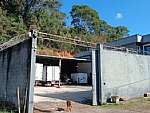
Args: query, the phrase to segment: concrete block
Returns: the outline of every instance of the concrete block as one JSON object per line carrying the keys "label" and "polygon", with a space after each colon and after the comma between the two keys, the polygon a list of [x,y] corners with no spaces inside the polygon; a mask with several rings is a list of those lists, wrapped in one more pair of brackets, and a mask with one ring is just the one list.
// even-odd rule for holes
{"label": "concrete block", "polygon": [[119,96],[111,96],[111,102],[113,103],[117,103],[118,105],[119,101]]}
{"label": "concrete block", "polygon": [[144,97],[150,97],[150,93],[144,93]]}

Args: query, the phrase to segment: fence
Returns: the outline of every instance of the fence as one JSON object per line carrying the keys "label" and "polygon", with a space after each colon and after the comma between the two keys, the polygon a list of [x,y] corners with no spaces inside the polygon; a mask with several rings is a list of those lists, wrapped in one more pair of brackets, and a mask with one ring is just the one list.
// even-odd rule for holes
{"label": "fence", "polygon": [[138,50],[131,48],[124,47],[120,47],[110,46],[106,44],[103,44],[103,48],[109,50],[115,51],[119,51],[127,53],[137,54],[146,55],[150,55],[150,52],[148,51],[142,50]]}

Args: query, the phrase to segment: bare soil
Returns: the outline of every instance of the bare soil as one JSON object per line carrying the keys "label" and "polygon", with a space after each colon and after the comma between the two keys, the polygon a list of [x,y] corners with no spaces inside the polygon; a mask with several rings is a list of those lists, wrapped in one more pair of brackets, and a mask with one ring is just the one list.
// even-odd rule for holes
{"label": "bare soil", "polygon": [[67,113],[66,106],[66,100],[68,99],[72,101],[72,109],[71,113],[150,113],[150,98],[143,98],[143,97],[130,100],[122,102],[118,105],[119,104],[112,104],[100,106],[91,106],[92,94],[91,90],[93,89],[89,86],[64,86],[60,88],[52,87],[35,87],[34,106],[34,113]]}

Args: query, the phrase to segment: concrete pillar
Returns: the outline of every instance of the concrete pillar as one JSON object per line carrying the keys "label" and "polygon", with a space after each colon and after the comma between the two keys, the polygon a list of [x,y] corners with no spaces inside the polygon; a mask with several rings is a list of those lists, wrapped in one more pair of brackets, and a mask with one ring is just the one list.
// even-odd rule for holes
{"label": "concrete pillar", "polygon": [[97,90],[96,88],[97,92],[97,102],[98,104],[102,104],[104,102],[103,97],[103,88],[102,73],[102,68],[101,70],[102,66],[101,67],[102,63],[102,55],[103,45],[101,44],[97,44],[96,49],[97,49],[96,52],[96,82]]}
{"label": "concrete pillar", "polygon": [[59,78],[59,86],[60,88],[60,83],[61,79],[60,81],[61,71],[61,62],[62,64],[61,59],[59,59],[59,67],[60,71]]}
{"label": "concrete pillar", "polygon": [[92,93],[93,97],[92,101],[92,105],[97,105],[97,98],[96,85],[96,56],[95,49],[93,49],[92,52]]}
{"label": "concrete pillar", "polygon": [[29,96],[28,100],[29,99],[28,103],[29,101],[28,106],[28,113],[33,113],[33,104],[34,90],[35,77],[35,73],[36,65],[35,67],[36,61],[36,57],[37,43],[37,34],[33,29],[31,33],[32,42],[31,57],[31,61],[30,76],[29,90],[28,94]]}
{"label": "concrete pillar", "polygon": [[43,70],[42,77],[42,81],[46,82],[47,80],[47,66],[45,65],[43,65]]}

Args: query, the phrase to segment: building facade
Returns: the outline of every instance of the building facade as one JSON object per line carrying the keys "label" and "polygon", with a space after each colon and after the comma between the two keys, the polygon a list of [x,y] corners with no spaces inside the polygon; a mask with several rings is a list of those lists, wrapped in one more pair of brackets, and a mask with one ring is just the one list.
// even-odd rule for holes
{"label": "building facade", "polygon": [[111,41],[113,42],[108,43],[108,45],[118,47],[124,47],[136,50],[137,51],[142,54],[150,55],[150,34],[146,35],[142,35],[144,36],[140,35],[134,35],[123,38],[121,38],[117,40]]}

